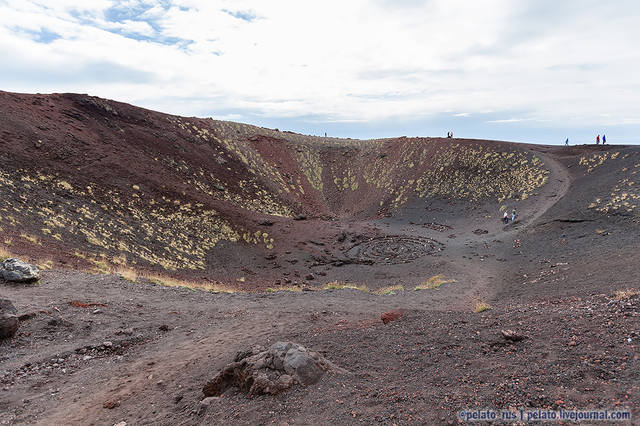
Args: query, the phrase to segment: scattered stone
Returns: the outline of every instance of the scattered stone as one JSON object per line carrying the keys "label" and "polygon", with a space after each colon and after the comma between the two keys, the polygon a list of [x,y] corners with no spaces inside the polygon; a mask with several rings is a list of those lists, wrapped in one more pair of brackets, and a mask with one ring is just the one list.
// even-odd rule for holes
{"label": "scattered stone", "polygon": [[0,275],[5,281],[25,283],[34,282],[40,279],[40,274],[39,269],[35,266],[21,261],[15,258],[10,258],[3,261],[0,265]]}
{"label": "scattered stone", "polygon": [[127,426],[127,423],[125,421],[121,421],[121,422],[115,424],[112,426]]}
{"label": "scattered stone", "polygon": [[384,324],[394,321],[403,316],[403,313],[397,310],[392,310],[381,314],[381,319]]}
{"label": "scattered stone", "polygon": [[275,222],[265,219],[260,222],[260,225],[265,226],[272,226],[274,223]]}
{"label": "scattered stone", "polygon": [[34,312],[30,312],[32,313],[28,313],[20,315],[18,318],[20,322],[26,321],[32,319],[36,317],[36,313]]}
{"label": "scattered stone", "polygon": [[108,400],[103,403],[103,408],[110,409],[112,409],[117,407],[120,405],[120,401],[116,400]]}
{"label": "scattered stone", "polygon": [[113,343],[110,341],[106,341],[102,343],[105,348],[111,348],[113,347]]}
{"label": "scattered stone", "polygon": [[487,234],[488,232],[488,230],[481,229],[477,229],[473,231],[474,234],[479,235]]}
{"label": "scattered stone", "polygon": [[207,397],[200,401],[200,404],[199,404],[201,408],[205,408],[209,407],[212,403],[219,400],[221,398],[219,397]]}
{"label": "scattered stone", "polygon": [[504,338],[505,339],[509,341],[516,342],[524,340],[527,337],[523,335],[512,330],[508,329],[509,330],[501,330],[501,333]]}
{"label": "scattered stone", "polygon": [[213,188],[219,191],[226,191],[226,187],[225,186],[217,182],[212,184]]}
{"label": "scattered stone", "polygon": [[223,165],[227,163],[227,160],[221,156],[217,156],[216,158],[216,162],[221,165]]}
{"label": "scattered stone", "polygon": [[307,219],[307,216],[304,214],[300,214],[296,216],[295,215],[294,220],[298,221],[302,221]]}
{"label": "scattered stone", "polygon": [[315,278],[315,276],[311,273],[310,273],[305,276],[306,281],[307,280],[314,280]]}
{"label": "scattered stone", "polygon": [[159,327],[159,330],[165,332],[169,331],[169,326],[165,324],[164,324]]}
{"label": "scattered stone", "polygon": [[129,336],[133,334],[134,330],[133,328],[128,328],[124,329],[121,329],[117,330],[115,334],[118,335],[129,335]]}
{"label": "scattered stone", "polygon": [[237,353],[233,362],[224,367],[215,377],[204,386],[203,391],[205,397],[220,396],[230,387],[235,386],[250,396],[266,394],[274,395],[284,391],[296,384],[308,385],[316,383],[327,371],[339,373],[348,373],[317,353],[309,350],[301,345],[290,342],[277,342],[267,349],[259,346]]}
{"label": "scattered stone", "polygon": [[11,302],[7,299],[0,299],[0,339],[10,338],[14,336],[18,329],[19,325],[19,319],[17,315],[17,311]]}

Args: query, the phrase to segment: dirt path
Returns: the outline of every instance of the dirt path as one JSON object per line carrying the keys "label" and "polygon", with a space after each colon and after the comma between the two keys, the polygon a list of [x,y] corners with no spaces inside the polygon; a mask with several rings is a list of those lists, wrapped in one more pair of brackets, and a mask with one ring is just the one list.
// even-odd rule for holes
{"label": "dirt path", "polygon": [[519,234],[524,232],[567,194],[571,185],[571,178],[565,166],[545,153],[537,153],[543,160],[549,171],[549,181],[538,196],[542,200],[529,207],[518,211],[518,219],[515,224],[497,226],[493,217],[490,222],[485,222],[482,226],[491,229],[487,234],[475,235],[471,229],[479,225],[468,226],[465,233],[465,238],[454,242],[450,247],[450,251],[457,252],[459,257],[465,257],[463,253],[469,254],[480,251],[493,254],[488,254],[486,259],[481,258],[482,262],[467,263],[460,273],[474,283],[461,292],[458,286],[456,295],[451,298],[455,301],[450,308],[463,311],[468,309],[479,302],[494,300],[495,295],[501,291],[502,277],[508,276],[512,271],[514,266],[510,260],[513,256]]}

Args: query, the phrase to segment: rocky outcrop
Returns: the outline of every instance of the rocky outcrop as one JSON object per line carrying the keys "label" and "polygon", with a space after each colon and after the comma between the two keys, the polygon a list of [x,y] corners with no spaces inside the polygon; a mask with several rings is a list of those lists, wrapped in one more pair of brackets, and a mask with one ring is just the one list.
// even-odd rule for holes
{"label": "rocky outcrop", "polygon": [[381,319],[384,324],[394,321],[403,316],[403,312],[396,310],[392,310],[381,314]]}
{"label": "rocky outcrop", "polygon": [[19,320],[17,315],[17,311],[11,302],[7,299],[0,299],[0,339],[10,338],[10,337],[14,336],[18,329],[19,325]]}
{"label": "rocky outcrop", "polygon": [[219,396],[229,388],[235,386],[250,396],[265,394],[277,394],[288,389],[296,384],[309,385],[317,382],[326,372],[347,373],[317,353],[309,350],[303,346],[292,342],[277,342],[267,349],[259,346],[237,353],[233,362],[224,367],[215,377],[204,386],[203,391],[205,397]]}
{"label": "rocky outcrop", "polygon": [[3,261],[0,265],[0,277],[7,281],[27,283],[30,282],[34,282],[40,279],[40,274],[39,269],[35,266],[19,260],[15,258],[10,258]]}

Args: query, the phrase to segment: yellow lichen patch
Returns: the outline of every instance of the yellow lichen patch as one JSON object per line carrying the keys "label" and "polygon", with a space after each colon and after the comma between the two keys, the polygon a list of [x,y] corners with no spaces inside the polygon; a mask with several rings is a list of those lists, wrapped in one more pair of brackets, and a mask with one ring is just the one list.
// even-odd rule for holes
{"label": "yellow lichen patch", "polygon": [[[16,215],[38,225],[44,237],[62,241],[76,241],[80,236],[95,253],[109,253],[108,257],[96,258],[94,254],[78,254],[95,265],[101,271],[105,271],[113,264],[122,264],[127,257],[133,262],[145,261],[168,270],[191,269],[204,269],[207,253],[221,241],[238,242],[245,233],[247,242],[274,248],[274,239],[262,231],[236,230],[214,210],[194,207],[191,203],[165,197],[161,200],[148,197],[129,197],[113,189],[102,189],[96,184],[89,185],[91,191],[81,192],[61,183],[57,178],[40,174],[33,176],[24,171],[11,175],[0,171],[1,187],[0,210],[3,225],[15,227],[21,223],[6,211],[14,211]],[[11,196],[19,197],[31,193],[47,193],[52,199],[35,208],[27,203],[10,204]],[[37,237],[23,232],[21,238],[33,244],[43,244]],[[57,196],[73,190],[74,197]],[[23,187],[28,181],[30,188]]]}
{"label": "yellow lichen patch", "polygon": [[301,145],[296,152],[296,158],[301,170],[313,188],[319,192],[323,192],[323,165],[319,153],[314,149],[305,145]]}
{"label": "yellow lichen patch", "polygon": [[356,173],[349,168],[348,168],[342,172],[341,176],[334,175],[333,181],[336,187],[341,190],[349,190],[354,191],[358,189],[359,185],[357,180]]}
{"label": "yellow lichen patch", "polygon": [[609,158],[613,160],[617,158],[620,153],[618,152],[611,154],[608,152],[603,153],[605,154],[596,153],[589,157],[584,156],[579,159],[578,164],[582,166],[587,167],[587,172],[590,173],[595,169],[605,163]]}
{"label": "yellow lichen patch", "polygon": [[537,158],[528,153],[519,151],[490,151],[483,146],[473,147],[455,144],[448,148],[437,152],[431,160],[431,165],[417,181],[416,192],[422,197],[437,196],[476,200],[482,198],[496,198],[499,203],[505,199],[516,198],[525,199],[536,189],[545,185],[548,180],[549,171],[544,168],[544,164]]}
{"label": "yellow lichen patch", "polygon": [[627,177],[620,179],[607,195],[599,197],[589,204],[587,208],[594,209],[602,213],[610,213],[623,212],[630,213],[635,211],[640,203],[640,185],[633,179],[634,172],[627,173]]}

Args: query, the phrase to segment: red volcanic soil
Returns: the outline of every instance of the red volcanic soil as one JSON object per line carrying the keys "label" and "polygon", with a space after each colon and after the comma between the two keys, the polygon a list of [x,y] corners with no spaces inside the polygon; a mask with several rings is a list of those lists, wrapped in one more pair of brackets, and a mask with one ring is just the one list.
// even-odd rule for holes
{"label": "red volcanic soil", "polygon": [[[0,297],[12,300],[22,318],[17,336],[0,341],[0,424],[263,424],[381,423],[386,424],[457,424],[462,409],[630,409],[634,425],[640,412],[640,300],[638,296],[640,149],[631,145],[556,147],[492,141],[428,138],[401,138],[364,141],[306,136],[235,123],[168,115],[86,95],[29,95],[0,92],[0,254],[14,255],[45,268],[39,284],[16,285],[0,281]],[[350,373],[324,376],[316,385],[295,387],[280,395],[248,397],[233,387],[219,399],[202,404],[202,387],[242,349],[289,340],[305,345]],[[517,219],[505,225],[500,218],[515,207]],[[512,330],[524,339],[508,341],[501,331]],[[478,313],[481,302],[492,308]]]}

